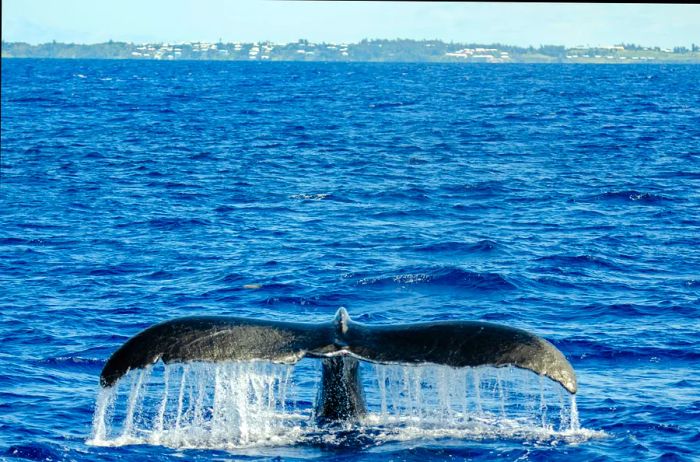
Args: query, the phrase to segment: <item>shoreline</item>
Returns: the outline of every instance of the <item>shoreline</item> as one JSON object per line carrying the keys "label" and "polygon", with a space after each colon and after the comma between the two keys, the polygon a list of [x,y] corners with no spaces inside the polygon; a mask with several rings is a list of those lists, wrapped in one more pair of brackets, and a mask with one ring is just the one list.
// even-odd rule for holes
{"label": "shoreline", "polygon": [[417,64],[471,66],[484,66],[501,65],[505,66],[520,65],[560,65],[583,66],[595,65],[610,66],[649,66],[670,65],[691,66],[700,65],[700,60],[667,60],[645,61],[617,61],[613,62],[597,60],[585,61],[524,61],[493,62],[455,61],[421,61],[379,60],[373,61],[351,60],[342,61],[338,60],[280,60],[254,61],[230,59],[187,59],[171,60],[143,59],[112,57],[46,57],[24,56],[0,56],[1,60],[41,60],[64,61],[114,61],[180,63],[206,62],[233,63],[246,63],[262,65],[275,63],[324,64]]}
{"label": "shoreline", "polygon": [[700,64],[700,47],[694,44],[689,48],[682,46],[673,48],[645,47],[633,44],[625,44],[606,46],[580,46],[571,48],[555,45],[542,45],[538,48],[513,46],[502,44],[447,43],[437,40],[364,40],[357,43],[314,43],[303,39],[296,42],[280,44],[267,41],[246,43],[237,42],[231,43],[188,42],[176,43],[132,43],[111,41],[97,44],[80,44],[55,42],[33,45],[21,42],[2,42],[2,58],[71,59],[104,59],[146,61],[178,61],[297,62],[389,62],[396,63],[529,64]]}

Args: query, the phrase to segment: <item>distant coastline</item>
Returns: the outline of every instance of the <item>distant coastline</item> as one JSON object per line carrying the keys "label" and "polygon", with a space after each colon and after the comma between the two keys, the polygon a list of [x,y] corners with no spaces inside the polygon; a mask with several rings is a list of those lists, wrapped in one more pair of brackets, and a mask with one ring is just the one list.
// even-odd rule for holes
{"label": "distant coastline", "polygon": [[624,44],[591,47],[585,46],[570,48],[554,45],[545,45],[538,47],[522,47],[500,44],[448,43],[437,40],[363,40],[357,43],[314,43],[304,39],[295,42],[283,44],[269,42],[233,43],[188,42],[180,43],[132,43],[111,41],[97,44],[78,44],[54,42],[35,45],[19,42],[2,42],[2,58],[95,59],[168,60],[268,61],[399,62],[454,62],[477,63],[571,63],[592,64],[679,63],[700,64],[700,46],[667,48],[638,46],[633,44]]}

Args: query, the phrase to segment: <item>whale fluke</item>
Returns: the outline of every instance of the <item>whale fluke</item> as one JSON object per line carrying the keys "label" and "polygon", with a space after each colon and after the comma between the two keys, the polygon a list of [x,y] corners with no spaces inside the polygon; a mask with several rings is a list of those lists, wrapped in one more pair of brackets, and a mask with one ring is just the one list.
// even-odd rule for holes
{"label": "whale fluke", "polygon": [[380,363],[431,363],[457,367],[472,367],[484,365],[497,367],[512,366],[532,371],[556,381],[573,394],[577,392],[577,383],[575,373],[571,365],[557,348],[546,340],[523,330],[491,323],[471,321],[455,321],[393,326],[381,326],[373,327],[353,323],[348,332],[348,351],[368,361]]}
{"label": "whale fluke", "polygon": [[317,415],[330,420],[339,420],[364,414],[364,401],[359,383],[356,359],[385,364],[411,364],[430,363],[455,367],[492,366],[496,367],[511,366],[529,370],[558,382],[573,395],[577,390],[575,371],[562,353],[549,342],[527,331],[491,323],[470,321],[452,321],[399,325],[372,326],[351,321],[345,309],[341,308],[332,322],[313,324],[229,317],[190,317],[176,319],[149,327],[130,339],[109,358],[101,374],[100,382],[103,387],[109,387],[130,370],[144,367],[161,360],[165,363],[200,361],[242,361],[259,359],[292,364],[304,357],[324,358],[321,399],[317,406]]}
{"label": "whale fluke", "polygon": [[331,323],[321,324],[310,324],[270,321],[231,317],[201,316],[179,318],[151,326],[131,338],[110,357],[102,371],[100,381],[103,387],[111,386],[121,377],[132,369],[142,368],[161,360],[166,364],[171,363],[197,361],[217,362],[222,361],[242,361],[260,359],[281,363],[294,363],[313,351],[320,355],[334,351]]}

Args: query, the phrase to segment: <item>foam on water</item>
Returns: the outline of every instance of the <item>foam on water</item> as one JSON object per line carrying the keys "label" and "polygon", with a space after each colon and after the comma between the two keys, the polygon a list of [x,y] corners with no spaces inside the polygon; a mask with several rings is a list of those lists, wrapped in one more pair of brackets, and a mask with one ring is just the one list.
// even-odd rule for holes
{"label": "foam on water", "polygon": [[100,390],[95,407],[92,435],[88,443],[99,446],[119,446],[133,444],[150,444],[181,448],[235,449],[252,447],[293,445],[299,443],[332,445],[341,444],[350,435],[361,435],[377,443],[418,439],[458,438],[463,439],[509,438],[522,439],[579,441],[595,436],[595,432],[580,429],[575,399],[553,382],[526,371],[513,368],[496,369],[487,367],[457,369],[432,365],[375,365],[363,363],[361,369],[369,413],[359,421],[335,426],[318,427],[313,418],[313,396],[307,396],[316,386],[297,387],[296,383],[319,380],[320,376],[319,361],[305,360],[294,366],[266,362],[161,364],[129,373],[113,387]]}

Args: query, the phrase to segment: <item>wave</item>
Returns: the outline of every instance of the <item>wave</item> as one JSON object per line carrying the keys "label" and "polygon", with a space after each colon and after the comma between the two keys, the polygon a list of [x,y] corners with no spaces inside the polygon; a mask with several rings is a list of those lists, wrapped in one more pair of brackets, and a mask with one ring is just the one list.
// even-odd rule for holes
{"label": "wave", "polygon": [[[542,285],[559,289],[580,289],[583,285],[582,283],[572,282],[553,277],[539,277],[534,279],[535,282]],[[563,274],[563,272],[559,271],[558,274]]]}
{"label": "wave", "polygon": [[625,190],[623,191],[610,191],[600,194],[593,195],[571,200],[573,202],[599,202],[622,203],[653,204],[665,203],[666,202],[675,201],[676,199],[668,196],[646,192],[642,192],[635,190]]}
{"label": "wave", "polygon": [[267,298],[260,300],[259,304],[264,305],[279,305],[277,304],[288,305],[310,306],[319,307],[327,307],[334,310],[354,296],[339,292],[333,292],[325,294],[301,296],[291,295],[271,296]]}
{"label": "wave", "polygon": [[466,212],[476,214],[480,216],[485,212],[490,212],[494,210],[503,210],[504,207],[497,205],[493,204],[479,203],[473,203],[471,204],[454,204],[451,208],[459,212]]}
{"label": "wave", "polygon": [[418,217],[431,216],[434,214],[428,210],[415,209],[413,210],[390,210],[378,212],[374,213],[370,215],[371,218],[379,220],[396,218],[397,219],[405,219]]}
{"label": "wave", "polygon": [[16,223],[15,226],[19,228],[35,230],[59,230],[64,228],[64,226],[45,223],[31,222],[32,223],[25,222],[23,223]]}
{"label": "wave", "polygon": [[407,102],[399,101],[394,102],[384,102],[370,103],[368,106],[373,109],[388,109],[406,107],[411,106],[417,103],[414,101],[405,101]]}
{"label": "wave", "polygon": [[165,181],[163,182],[153,181],[146,184],[146,186],[150,188],[153,187],[162,187],[166,189],[199,189],[202,188],[198,185],[190,183],[183,183],[175,181]]}
{"label": "wave", "polygon": [[162,230],[175,230],[181,228],[193,226],[203,226],[211,224],[206,220],[195,218],[156,218],[148,221],[147,224],[151,227]]}
{"label": "wave", "polygon": [[94,269],[89,271],[88,275],[93,276],[120,276],[132,274],[136,273],[143,270],[143,269],[140,265],[128,263],[122,263],[122,264],[107,266],[102,268]]}
{"label": "wave", "polygon": [[28,245],[30,244],[30,240],[19,238],[11,237],[7,237],[9,238],[0,238],[0,245],[6,245],[10,246],[19,245]]}
{"label": "wave", "polygon": [[459,242],[453,241],[433,243],[415,248],[416,251],[420,252],[469,253],[486,253],[494,251],[500,246],[494,241],[486,239],[473,243]]}
{"label": "wave", "polygon": [[468,290],[486,291],[509,290],[516,289],[515,285],[498,273],[480,272],[474,272],[455,267],[440,267],[436,268],[418,268],[401,270],[394,274],[387,274],[374,277],[360,277],[356,283],[362,286],[380,287],[403,286],[408,285],[457,288]]}
{"label": "wave", "polygon": [[420,188],[411,187],[411,188],[398,189],[369,193],[365,193],[361,195],[362,198],[374,202],[396,202],[404,204],[408,201],[421,202],[426,202],[430,200],[430,198],[426,191]]}
{"label": "wave", "polygon": [[650,305],[642,305],[623,303],[607,305],[608,304],[595,303],[597,304],[588,305],[581,310],[582,314],[586,316],[599,316],[608,315],[616,317],[623,317],[644,315],[647,316],[657,314],[666,314],[665,310],[660,310],[658,306]]}
{"label": "wave", "polygon": [[62,369],[66,368],[75,369],[101,369],[106,361],[93,358],[86,358],[78,356],[58,356],[44,359],[37,361],[38,364],[52,366]]}
{"label": "wave", "polygon": [[240,274],[236,273],[230,273],[221,278],[221,282],[228,283],[232,283],[236,282],[236,283],[244,279],[244,276]]}
{"label": "wave", "polygon": [[316,194],[295,194],[290,196],[291,199],[300,200],[313,200],[315,201],[328,199],[332,198],[332,193],[318,193]]}
{"label": "wave", "polygon": [[557,265],[571,267],[595,267],[616,270],[622,269],[617,265],[603,258],[592,255],[579,255],[575,256],[563,255],[548,255],[550,256],[539,257],[535,261],[548,263],[553,265]]}
{"label": "wave", "polygon": [[454,194],[466,195],[472,197],[488,198],[502,195],[510,191],[510,188],[500,181],[484,181],[473,183],[444,185],[441,189],[446,192]]}
{"label": "wave", "polygon": [[40,97],[21,97],[19,98],[14,98],[9,100],[9,102],[16,103],[31,103],[52,102],[56,102],[56,100],[48,98]]}
{"label": "wave", "polygon": [[158,281],[163,280],[170,280],[176,278],[175,274],[172,273],[165,270],[158,270],[146,276],[146,279],[154,280]]}
{"label": "wave", "polygon": [[35,443],[27,444],[14,445],[7,449],[4,456],[37,461],[57,461],[64,460],[61,450],[55,449],[51,446],[45,444]]}
{"label": "wave", "polygon": [[614,345],[601,343],[583,339],[567,339],[553,342],[557,347],[566,352],[567,356],[579,360],[591,361],[604,360],[613,360],[617,361],[632,360],[636,361],[643,360],[650,362],[658,362],[662,360],[672,360],[694,362],[700,361],[700,351],[693,349],[693,345],[688,345],[688,348],[664,348],[648,346],[633,347],[626,345]]}
{"label": "wave", "polygon": [[294,303],[293,300],[301,301],[302,297],[298,297],[294,295],[277,295],[280,294],[293,294],[304,290],[304,288],[298,285],[285,283],[273,282],[268,283],[252,281],[245,277],[236,273],[232,273],[223,277],[218,281],[225,283],[225,287],[216,288],[205,293],[204,296],[211,297],[228,296],[229,294],[246,291],[255,290],[259,290],[263,293],[272,293],[282,301],[288,299],[290,303]]}

